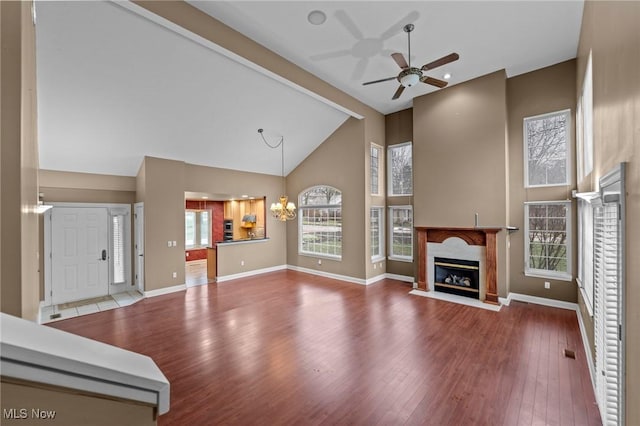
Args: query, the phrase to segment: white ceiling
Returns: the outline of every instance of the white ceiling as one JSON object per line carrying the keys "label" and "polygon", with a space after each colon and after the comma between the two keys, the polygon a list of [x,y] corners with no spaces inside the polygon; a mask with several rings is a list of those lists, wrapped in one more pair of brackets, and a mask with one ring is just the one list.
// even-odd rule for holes
{"label": "white ceiling", "polygon": [[[450,85],[466,81],[505,68],[509,77],[568,60],[576,56],[583,6],[583,1],[337,1],[188,1],[193,5],[379,111],[386,114],[411,107],[413,98],[439,89],[423,84],[405,90],[399,100],[391,101],[392,96],[399,84],[396,80],[362,87],[363,82],[396,76],[400,70],[389,54],[401,51],[407,58],[407,38],[402,29],[405,24],[414,23],[415,29],[411,35],[412,65],[420,66],[453,52],[460,54],[460,60],[426,74],[441,79],[446,71],[452,74]],[[328,16],[324,24],[315,27],[308,22],[307,16],[311,10],[321,10]]]}
{"label": "white ceiling", "polygon": [[[247,63],[224,54],[217,46],[192,40],[112,2],[38,2],[37,7],[37,41],[40,168],[47,169],[135,176],[144,155],[180,160],[195,164],[280,175],[280,151],[267,148],[255,130],[262,127],[272,143],[282,134],[285,139],[286,174],[294,168],[348,118],[347,114],[278,80]],[[263,1],[219,2],[194,2],[190,3],[384,114],[411,107],[412,98],[438,89],[423,84],[405,90],[400,100],[390,101],[397,86],[396,80],[363,87],[362,82],[396,75],[399,69],[388,54],[398,51],[406,55],[407,43],[401,26],[411,21],[416,27],[412,35],[412,63],[417,66],[453,52],[460,53],[460,60],[427,73],[439,79],[446,72],[453,74],[452,85],[504,68],[510,77],[575,57],[583,8],[583,1],[411,2],[371,1],[279,2]],[[315,8],[325,12],[328,20],[321,26],[310,25],[305,17]]]}

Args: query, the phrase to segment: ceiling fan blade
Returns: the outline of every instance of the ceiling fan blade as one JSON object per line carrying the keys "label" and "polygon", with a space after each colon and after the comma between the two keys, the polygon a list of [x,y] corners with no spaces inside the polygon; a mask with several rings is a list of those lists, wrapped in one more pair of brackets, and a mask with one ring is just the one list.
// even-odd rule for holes
{"label": "ceiling fan blade", "polygon": [[459,55],[456,53],[452,53],[450,54],[445,56],[430,63],[423,65],[421,69],[424,71],[436,68],[459,59]]}
{"label": "ceiling fan blade", "polygon": [[405,69],[409,67],[402,53],[393,53],[391,56],[400,67],[400,68]]}
{"label": "ceiling fan blade", "polygon": [[342,24],[353,37],[357,40],[361,40],[364,38],[363,35],[356,25],[352,20],[346,13],[344,10],[339,10],[335,12],[335,16]]}
{"label": "ceiling fan blade", "polygon": [[411,11],[408,15],[397,22],[391,26],[379,36],[380,40],[385,40],[401,32],[404,25],[415,22],[419,18],[419,13],[416,11]]}
{"label": "ceiling fan blade", "polygon": [[397,77],[393,76],[395,77],[391,77],[377,80],[373,81],[371,81],[363,83],[363,85],[368,85],[377,83],[382,82],[389,81],[395,79],[397,79]]}
{"label": "ceiling fan blade", "polygon": [[395,100],[399,98],[403,92],[405,87],[402,85],[400,85],[394,94],[392,98],[392,100]]}
{"label": "ceiling fan blade", "polygon": [[426,76],[423,76],[420,80],[421,82],[432,85],[441,88],[447,87],[448,83],[449,82]]}

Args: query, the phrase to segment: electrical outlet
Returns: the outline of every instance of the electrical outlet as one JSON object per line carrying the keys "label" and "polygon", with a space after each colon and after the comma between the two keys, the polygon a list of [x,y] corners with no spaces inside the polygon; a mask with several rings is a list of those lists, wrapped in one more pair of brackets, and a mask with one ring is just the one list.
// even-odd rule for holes
{"label": "electrical outlet", "polygon": [[545,289],[550,289],[550,282],[546,281],[545,280],[544,285]]}
{"label": "electrical outlet", "polygon": [[244,260],[241,260],[240,264],[242,265],[240,266],[244,266],[245,263]]}
{"label": "electrical outlet", "polygon": [[374,262],[373,267],[374,271],[377,267],[377,266]]}
{"label": "electrical outlet", "polygon": [[172,247],[172,245],[171,241],[168,241],[167,244],[168,247]]}
{"label": "electrical outlet", "polygon": [[318,265],[322,265],[322,260],[320,259],[318,259]]}
{"label": "electrical outlet", "polygon": [[176,240],[172,241],[172,246],[175,247],[177,246],[177,242],[175,241]]}
{"label": "electrical outlet", "polygon": [[177,278],[177,272],[173,272],[172,275],[173,278]]}

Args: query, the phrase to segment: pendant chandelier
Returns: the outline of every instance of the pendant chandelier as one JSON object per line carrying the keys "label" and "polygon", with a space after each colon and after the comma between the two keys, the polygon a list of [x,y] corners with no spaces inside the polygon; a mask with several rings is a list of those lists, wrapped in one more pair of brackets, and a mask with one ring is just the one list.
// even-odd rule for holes
{"label": "pendant chandelier", "polygon": [[[280,195],[278,202],[272,203],[270,209],[272,216],[278,220],[283,221],[291,220],[296,218],[296,207],[294,203],[288,200],[288,196],[286,195]],[[258,129],[258,132],[267,146],[273,149],[281,148],[281,170],[283,186],[283,194],[286,192],[285,184],[284,161],[284,137],[281,135],[279,142],[273,145],[266,140],[263,134],[263,129]]]}

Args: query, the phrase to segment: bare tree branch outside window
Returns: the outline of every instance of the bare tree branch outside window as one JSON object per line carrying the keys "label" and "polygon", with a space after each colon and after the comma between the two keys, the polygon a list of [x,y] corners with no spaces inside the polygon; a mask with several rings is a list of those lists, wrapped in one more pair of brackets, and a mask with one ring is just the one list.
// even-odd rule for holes
{"label": "bare tree branch outside window", "polygon": [[564,203],[547,203],[543,204],[531,204],[527,205],[528,218],[529,269],[559,272],[568,272],[567,239],[567,229],[568,223],[567,208]]}
{"label": "bare tree branch outside window", "polygon": [[569,112],[565,111],[537,117],[528,118],[524,121],[528,171],[527,176],[527,186],[567,184],[567,157]]}
{"label": "bare tree branch outside window", "polygon": [[390,181],[391,191],[391,195],[409,195],[413,193],[412,178],[412,145],[409,143],[390,147],[389,152],[390,164],[389,171],[391,175]]}

